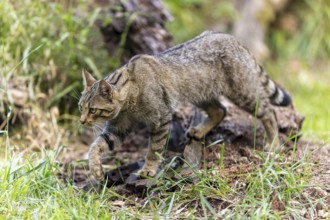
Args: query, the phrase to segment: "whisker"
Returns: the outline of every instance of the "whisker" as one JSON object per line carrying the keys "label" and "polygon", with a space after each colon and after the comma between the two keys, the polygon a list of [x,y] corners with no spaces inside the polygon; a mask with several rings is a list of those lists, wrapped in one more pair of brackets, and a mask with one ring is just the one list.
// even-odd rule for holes
{"label": "whisker", "polygon": [[74,90],[73,88],[72,93],[70,93],[70,96],[75,99],[78,100],[80,99],[81,95],[75,88]]}
{"label": "whisker", "polygon": [[103,130],[103,125],[101,124],[95,124],[95,128],[97,128],[99,132],[102,132]]}
{"label": "whisker", "polygon": [[93,128],[93,129],[96,135],[98,133],[99,129],[99,128],[94,125]]}
{"label": "whisker", "polygon": [[99,133],[102,131],[101,128],[96,126],[95,128],[95,132],[96,131]]}
{"label": "whisker", "polygon": [[97,135],[96,131],[94,127],[92,127],[92,129],[94,137],[95,139],[97,136]]}
{"label": "whisker", "polygon": [[97,135],[98,137],[98,133],[99,134],[102,132],[103,128],[100,124],[96,123],[95,125],[94,123],[93,130],[95,138]]}

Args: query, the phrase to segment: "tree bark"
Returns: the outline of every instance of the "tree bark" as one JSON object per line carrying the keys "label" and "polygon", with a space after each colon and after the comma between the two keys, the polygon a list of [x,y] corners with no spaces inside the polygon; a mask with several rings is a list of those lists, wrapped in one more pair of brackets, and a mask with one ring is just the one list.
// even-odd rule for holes
{"label": "tree bark", "polygon": [[165,27],[165,23],[173,20],[172,16],[159,0],[130,0],[126,1],[120,0],[115,3],[111,8],[108,14],[111,19],[111,23],[107,25],[101,25],[100,28],[103,35],[106,47],[110,54],[114,56],[118,56],[120,63],[123,64],[127,62],[131,57],[137,54],[155,54],[165,50],[172,45],[172,37]]}

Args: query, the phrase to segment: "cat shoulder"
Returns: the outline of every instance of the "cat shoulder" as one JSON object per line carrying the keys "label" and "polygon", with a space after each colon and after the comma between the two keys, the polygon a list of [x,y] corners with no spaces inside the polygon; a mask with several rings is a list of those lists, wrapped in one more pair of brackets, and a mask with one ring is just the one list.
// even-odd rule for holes
{"label": "cat shoulder", "polygon": [[160,63],[158,59],[154,56],[145,54],[140,54],[142,55],[137,55],[131,58],[125,66],[126,70],[132,75],[137,75],[141,76],[141,74],[143,74],[147,72],[159,70],[160,66]]}

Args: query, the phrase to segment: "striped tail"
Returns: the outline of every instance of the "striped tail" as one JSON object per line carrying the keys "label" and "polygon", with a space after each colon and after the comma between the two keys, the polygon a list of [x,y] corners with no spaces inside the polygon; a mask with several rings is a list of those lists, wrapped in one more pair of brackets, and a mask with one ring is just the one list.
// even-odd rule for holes
{"label": "striped tail", "polygon": [[259,65],[260,69],[260,73],[262,85],[264,86],[266,92],[269,96],[269,97],[271,104],[278,106],[287,106],[291,104],[292,102],[291,98],[287,92],[280,87],[273,81],[272,81],[264,70],[262,66]]}

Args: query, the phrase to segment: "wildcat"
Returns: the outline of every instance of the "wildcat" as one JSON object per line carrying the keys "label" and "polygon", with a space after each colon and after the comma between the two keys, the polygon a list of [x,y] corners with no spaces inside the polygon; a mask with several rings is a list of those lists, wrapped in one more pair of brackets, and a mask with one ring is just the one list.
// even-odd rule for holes
{"label": "wildcat", "polygon": [[235,104],[260,119],[264,126],[267,136],[267,143],[266,148],[270,148],[272,142],[279,146],[278,133],[278,125],[271,105],[288,106],[291,102],[289,95],[274,83],[245,47],[229,34],[207,31],[189,41],[176,46],[156,55],[138,55],[134,57],[124,66],[100,80],[95,80],[89,72],[83,71],[84,90],[79,101],[79,106],[81,113],[80,122],[85,125],[91,126],[99,122],[107,122],[103,132],[91,145],[89,153],[89,162],[91,173],[96,179],[102,180],[104,175],[101,165],[100,155],[119,143],[124,137],[126,131],[135,123],[144,122],[150,130],[151,138],[145,164],[138,173],[143,176],[155,176],[160,163],[160,156],[169,134],[172,114],[177,104],[181,102],[190,102],[205,111],[208,116],[206,120],[189,131],[189,135],[196,139],[200,139],[221,122],[225,116],[226,110],[219,101],[219,95],[224,95]]}

